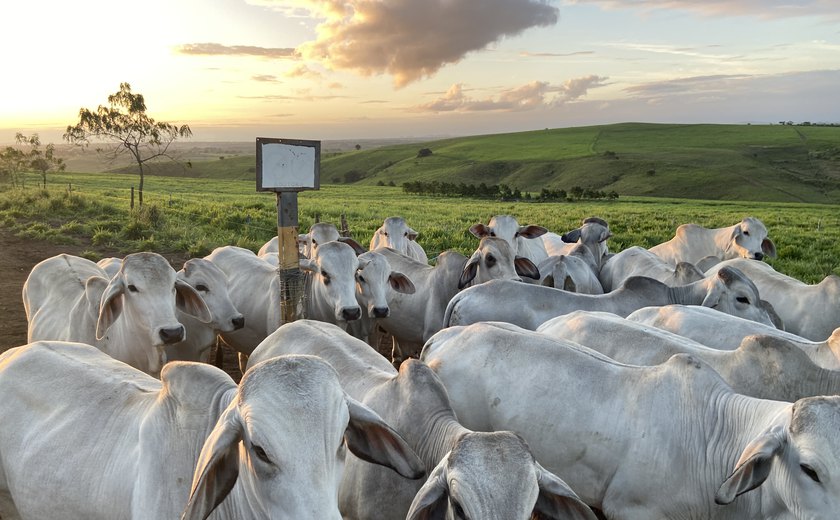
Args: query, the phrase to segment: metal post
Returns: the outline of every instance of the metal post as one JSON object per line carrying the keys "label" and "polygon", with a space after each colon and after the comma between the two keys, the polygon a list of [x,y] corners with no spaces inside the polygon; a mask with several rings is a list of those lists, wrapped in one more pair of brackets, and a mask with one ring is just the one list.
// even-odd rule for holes
{"label": "metal post", "polygon": [[298,207],[297,192],[277,192],[278,232],[278,244],[279,266],[278,270],[280,278],[282,323],[288,323],[296,320],[303,296],[303,279],[304,275],[299,268],[297,237],[298,237]]}

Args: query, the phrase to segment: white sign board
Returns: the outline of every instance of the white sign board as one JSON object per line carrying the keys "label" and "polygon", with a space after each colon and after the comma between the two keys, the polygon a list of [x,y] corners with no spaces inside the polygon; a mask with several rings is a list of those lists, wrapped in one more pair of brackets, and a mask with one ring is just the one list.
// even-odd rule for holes
{"label": "white sign board", "polygon": [[320,145],[320,141],[309,141],[286,139],[264,138],[257,138],[257,191],[295,191],[319,189]]}

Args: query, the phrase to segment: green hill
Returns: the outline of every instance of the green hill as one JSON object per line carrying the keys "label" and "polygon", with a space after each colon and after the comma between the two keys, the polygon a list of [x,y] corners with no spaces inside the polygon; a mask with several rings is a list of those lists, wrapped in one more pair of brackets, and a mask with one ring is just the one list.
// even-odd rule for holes
{"label": "green hill", "polygon": [[[321,163],[321,182],[325,184],[347,184],[373,185],[422,180],[474,184],[504,184],[537,193],[542,188],[569,189],[575,186],[630,195],[706,199],[835,203],[840,202],[840,127],[773,125],[685,125],[625,123],[612,125],[556,129],[458,138],[323,155]],[[158,174],[215,178],[247,179],[254,177],[254,156],[243,156],[209,161],[193,161],[192,168],[163,164]],[[428,148],[432,155],[417,157],[420,148]]]}

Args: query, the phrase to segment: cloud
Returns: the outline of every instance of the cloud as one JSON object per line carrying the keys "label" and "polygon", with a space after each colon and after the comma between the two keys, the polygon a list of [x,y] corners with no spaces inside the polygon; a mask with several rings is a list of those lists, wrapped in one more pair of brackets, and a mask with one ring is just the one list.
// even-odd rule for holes
{"label": "cloud", "polygon": [[176,46],[174,49],[176,53],[190,55],[220,56],[252,56],[269,58],[290,59],[298,59],[299,55],[295,48],[270,48],[242,45],[228,46],[217,43],[191,43]]}
{"label": "cloud", "polygon": [[569,80],[557,86],[541,81],[535,81],[510,89],[504,90],[496,97],[490,97],[479,99],[469,97],[465,92],[462,84],[453,84],[446,93],[434,101],[413,107],[417,110],[431,112],[522,111],[554,107],[576,100],[585,95],[589,89],[603,86],[608,78],[594,75]]}
{"label": "cloud", "polygon": [[725,16],[750,16],[767,19],[774,19],[807,16],[820,16],[835,20],[840,18],[840,11],[836,0],[798,0],[794,2],[786,0],[626,0],[572,0],[577,4],[595,4],[608,9],[636,9],[646,12],[658,10],[681,10],[712,17]]}
{"label": "cloud", "polygon": [[254,75],[253,77],[252,75],[252,80],[259,82],[278,82],[278,80],[276,76],[272,75]]}
{"label": "cloud", "polygon": [[[543,0],[278,0],[270,4],[279,9],[305,9],[322,20],[317,27],[317,39],[304,44],[298,49],[305,58],[319,61],[332,68],[353,70],[365,75],[390,74],[398,87],[433,75],[445,65],[456,63],[472,52],[479,51],[504,38],[517,35],[530,28],[551,26],[558,21],[558,9]],[[266,0],[258,0],[260,5],[270,5]]]}
{"label": "cloud", "polygon": [[307,79],[318,80],[322,79],[323,75],[319,72],[303,64],[300,64],[290,69],[284,73],[284,76],[291,78],[302,78]]}
{"label": "cloud", "polygon": [[661,96],[677,94],[702,94],[706,95],[717,92],[730,92],[743,84],[744,80],[751,79],[751,75],[709,75],[675,79],[664,81],[646,83],[625,88],[624,91],[634,96],[648,98],[656,98]]}
{"label": "cloud", "polygon": [[584,55],[591,55],[595,54],[594,51],[579,51],[564,53],[537,52],[529,52],[525,51],[520,53],[520,57],[568,57]]}

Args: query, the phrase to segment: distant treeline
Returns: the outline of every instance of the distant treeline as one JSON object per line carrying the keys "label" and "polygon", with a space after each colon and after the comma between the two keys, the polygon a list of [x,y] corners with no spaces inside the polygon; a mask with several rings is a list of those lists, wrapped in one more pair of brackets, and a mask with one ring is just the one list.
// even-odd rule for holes
{"label": "distant treeline", "polygon": [[571,200],[589,199],[590,200],[601,199],[614,200],[620,197],[616,191],[606,192],[575,186],[569,190],[544,188],[535,196],[528,192],[523,193],[520,189],[503,184],[487,186],[484,182],[478,185],[461,183],[451,183],[435,181],[424,182],[420,181],[402,183],[403,191],[408,194],[421,195],[429,195],[500,200],[520,200],[542,202],[561,202]]}

